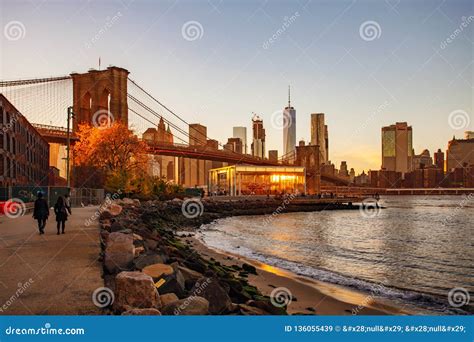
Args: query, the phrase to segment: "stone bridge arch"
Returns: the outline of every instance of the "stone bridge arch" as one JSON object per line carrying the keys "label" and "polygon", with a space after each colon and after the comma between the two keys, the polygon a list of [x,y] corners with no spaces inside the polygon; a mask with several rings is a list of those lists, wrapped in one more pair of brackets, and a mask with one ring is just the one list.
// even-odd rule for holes
{"label": "stone bridge arch", "polygon": [[100,114],[109,112],[112,121],[120,121],[128,125],[127,81],[129,72],[125,69],[113,66],[103,70],[90,70],[89,72],[80,74],[76,73],[71,74],[73,82],[73,105],[75,116],[73,123],[73,131],[77,130],[78,124],[83,123],[87,123],[94,124],[93,120]]}

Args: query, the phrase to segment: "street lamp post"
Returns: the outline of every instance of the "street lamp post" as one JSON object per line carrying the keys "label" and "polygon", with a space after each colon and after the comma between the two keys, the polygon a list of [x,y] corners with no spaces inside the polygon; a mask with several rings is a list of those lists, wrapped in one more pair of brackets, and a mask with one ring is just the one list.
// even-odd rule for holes
{"label": "street lamp post", "polygon": [[66,159],[66,171],[67,183],[67,187],[70,188],[70,122],[74,117],[73,108],[74,107],[70,106],[67,111],[67,145],[66,150],[67,154]]}

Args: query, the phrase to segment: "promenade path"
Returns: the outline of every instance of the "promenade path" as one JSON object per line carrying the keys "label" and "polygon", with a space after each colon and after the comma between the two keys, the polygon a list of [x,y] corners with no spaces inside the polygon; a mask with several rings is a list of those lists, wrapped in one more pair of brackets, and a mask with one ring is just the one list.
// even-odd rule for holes
{"label": "promenade path", "polygon": [[56,224],[53,212],[46,224],[45,235],[39,235],[36,224],[30,213],[17,218],[8,218],[0,215],[0,315],[27,315],[31,314],[40,315],[101,314],[101,310],[96,307],[92,301],[92,292],[104,284],[101,275],[102,269],[101,264],[98,260],[100,249],[98,221],[94,221],[87,227],[85,223],[96,211],[98,207],[88,207],[84,208],[73,208],[73,214],[66,223],[66,235],[56,235]]}

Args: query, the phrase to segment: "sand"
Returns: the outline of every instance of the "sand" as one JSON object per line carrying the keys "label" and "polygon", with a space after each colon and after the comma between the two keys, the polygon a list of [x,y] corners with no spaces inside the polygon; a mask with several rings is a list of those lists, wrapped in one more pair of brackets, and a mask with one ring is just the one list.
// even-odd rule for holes
{"label": "sand", "polygon": [[287,306],[288,314],[345,315],[396,315],[413,314],[406,309],[398,307],[394,303],[382,302],[376,299],[369,293],[360,292],[297,275],[288,271],[239,256],[208,247],[194,237],[186,237],[181,240],[189,241],[191,246],[204,258],[212,258],[227,266],[238,264],[240,267],[244,262],[257,267],[257,275],[250,274],[248,278],[250,284],[257,287],[264,295],[269,295],[277,288],[283,287],[289,290],[293,299]]}

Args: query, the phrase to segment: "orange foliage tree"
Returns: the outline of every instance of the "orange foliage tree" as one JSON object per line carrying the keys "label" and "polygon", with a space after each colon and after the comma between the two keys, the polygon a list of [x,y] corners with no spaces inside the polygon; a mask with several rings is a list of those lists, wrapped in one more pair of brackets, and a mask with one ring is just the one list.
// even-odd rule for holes
{"label": "orange foliage tree", "polygon": [[[80,124],[76,133],[79,139],[75,144],[73,148],[74,163],[77,167],[87,170],[96,169],[97,173],[105,175],[105,187],[111,190],[120,189],[131,192],[135,189],[131,188],[137,178],[143,177],[146,167],[145,143],[139,140],[127,126],[120,122],[115,122],[107,127],[96,127],[89,124]],[[82,183],[78,186],[84,186]]]}

